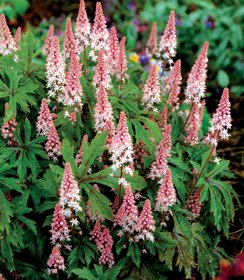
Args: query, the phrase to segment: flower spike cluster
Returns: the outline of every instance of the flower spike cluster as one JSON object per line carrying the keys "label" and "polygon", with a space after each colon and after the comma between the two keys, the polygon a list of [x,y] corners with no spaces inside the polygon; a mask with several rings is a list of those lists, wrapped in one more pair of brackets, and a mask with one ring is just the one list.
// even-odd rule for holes
{"label": "flower spike cluster", "polygon": [[59,40],[57,36],[53,36],[52,39],[50,49],[47,58],[47,63],[46,67],[47,71],[47,88],[49,89],[48,94],[49,99],[54,98],[59,99],[58,95],[64,91],[65,79],[65,63],[63,58],[60,52],[59,44]]}
{"label": "flower spike cluster", "polygon": [[146,50],[149,55],[154,55],[156,53],[157,49],[157,24],[155,21],[152,26],[149,38],[146,45]]}
{"label": "flower spike cluster", "polygon": [[80,0],[80,3],[78,15],[76,21],[75,30],[75,34],[77,49],[79,55],[82,51],[84,51],[84,48],[88,46],[90,42],[89,43],[90,39],[91,26],[86,13],[85,4],[84,0]]}
{"label": "flower spike cluster", "polygon": [[50,232],[52,236],[51,237],[51,244],[53,245],[59,242],[65,241],[65,240],[69,241],[70,240],[69,231],[68,227],[67,222],[63,214],[62,209],[58,203],[55,208],[51,225],[51,229]]}
{"label": "flower spike cluster", "polygon": [[16,42],[16,47],[19,48],[19,42],[21,41],[22,33],[22,28],[20,27],[18,27],[15,34],[14,38],[15,44]]}
{"label": "flower spike cluster", "polygon": [[216,111],[213,115],[211,121],[211,125],[209,129],[209,132],[207,136],[204,140],[205,143],[217,146],[219,140],[224,140],[228,139],[230,135],[229,135],[228,131],[231,127],[231,116],[230,107],[231,105],[229,99],[229,91],[226,87],[223,91],[218,107]]}
{"label": "flower spike cluster", "polygon": [[115,27],[112,27],[111,30],[110,34],[109,49],[109,55],[110,73],[112,74],[116,74],[117,70],[117,62],[119,55],[119,41],[117,36],[117,32]]}
{"label": "flower spike cluster", "polygon": [[77,47],[75,38],[72,30],[72,26],[71,19],[69,18],[67,18],[66,25],[65,35],[63,45],[63,49],[64,57],[66,58],[70,58],[72,53],[73,51],[73,53],[77,54]]}
{"label": "flower spike cluster", "polygon": [[123,166],[127,165],[124,171],[131,174],[133,171],[130,166],[133,162],[133,146],[131,137],[128,131],[127,123],[126,120],[126,116],[124,112],[121,112],[120,115],[119,123],[115,134],[112,139],[110,147],[110,152],[112,155],[111,159],[113,163],[112,168],[114,171],[119,168]]}
{"label": "flower spike cluster", "polygon": [[169,211],[168,210],[168,208],[176,203],[176,192],[172,182],[172,177],[170,169],[168,168],[163,179],[162,180],[161,185],[158,192],[156,199],[156,211],[163,212]]}
{"label": "flower spike cluster", "polygon": [[50,25],[49,30],[48,28],[48,32],[43,45],[43,49],[42,50],[44,55],[47,55],[51,47],[52,38],[54,35],[54,25]]}
{"label": "flower spike cluster", "polygon": [[0,54],[5,55],[7,55],[17,50],[16,42],[13,37],[11,33],[7,24],[6,19],[4,14],[1,14],[0,17]]}
{"label": "flower spike cluster", "polygon": [[200,107],[194,103],[192,108],[192,112],[189,117],[187,122],[185,130],[186,134],[184,139],[186,143],[191,144],[189,145],[194,145],[198,143],[198,138],[200,127],[201,129],[203,115],[205,103],[205,100],[202,100],[201,105],[201,107]]}
{"label": "flower spike cluster", "polygon": [[138,233],[136,236],[136,240],[140,241],[139,240],[141,239],[144,240],[148,240],[153,242],[154,240],[153,232],[155,231],[155,222],[152,213],[151,207],[151,203],[149,199],[147,199],[144,204],[143,208],[138,219],[136,226],[136,230]]}
{"label": "flower spike cluster", "polygon": [[167,159],[170,155],[171,145],[171,126],[170,124],[166,124],[164,125],[163,134],[163,138],[156,149],[156,154],[155,152],[156,157],[155,161],[152,163],[150,171],[148,178],[150,178],[153,180],[161,178],[165,173],[168,167],[167,163]]}
{"label": "flower spike cluster", "polygon": [[7,141],[7,145],[10,146],[15,146],[16,142],[15,138],[14,137],[14,133],[18,124],[15,118],[13,118],[9,121],[4,123],[1,127],[1,132],[3,139],[5,139]]}
{"label": "flower spike cluster", "polygon": [[174,64],[172,58],[176,56],[176,49],[177,41],[176,36],[175,17],[175,12],[173,11],[171,11],[168,22],[165,29],[163,36],[161,36],[161,37],[158,49],[158,54],[159,56],[162,55],[164,60],[167,60],[170,65]]}
{"label": "flower spike cluster", "polygon": [[155,106],[155,104],[159,104],[161,100],[160,95],[160,85],[158,80],[157,67],[158,66],[154,65],[151,68],[150,73],[145,85],[144,86],[143,91],[142,102],[145,106],[147,110],[152,110],[156,111],[157,110]]}
{"label": "flower spike cluster", "polygon": [[115,129],[114,126],[112,111],[112,107],[108,99],[108,95],[105,89],[102,84],[101,84],[97,92],[97,102],[95,106],[95,112],[94,116],[95,122],[95,128],[98,133],[100,132],[107,131],[108,135],[107,142],[110,143],[114,134]]}
{"label": "flower spike cluster", "polygon": [[192,214],[193,218],[198,218],[196,217],[200,216],[201,208],[201,200],[200,202],[202,188],[199,188],[193,195],[188,198],[186,205],[186,209]]}
{"label": "flower spike cluster", "polygon": [[70,218],[72,214],[73,210],[75,213],[82,210],[81,206],[80,208],[80,203],[81,197],[80,197],[78,184],[75,180],[69,163],[65,163],[65,169],[63,177],[59,191],[59,194],[60,204],[63,210],[63,213],[65,217]]}
{"label": "flower spike cluster", "polygon": [[120,42],[119,45],[119,51],[117,63],[117,76],[118,80],[122,81],[123,83],[128,77],[127,73],[126,75],[127,67],[127,61],[125,53],[125,49],[126,37],[123,37]]}
{"label": "flower spike cluster", "polygon": [[52,123],[50,127],[48,135],[48,139],[45,145],[45,149],[48,154],[48,155],[53,161],[57,161],[59,156],[61,155],[61,143],[55,126],[53,122]]}
{"label": "flower spike cluster", "polygon": [[83,94],[83,92],[82,87],[80,83],[81,69],[82,68],[74,52],[71,52],[71,56],[70,63],[67,75],[66,76],[66,82],[64,90],[64,99],[63,101],[64,105],[71,106],[75,106],[82,107],[82,103],[81,98]]}
{"label": "flower spike cluster", "polygon": [[101,85],[103,85],[105,89],[109,89],[110,88],[111,78],[109,72],[109,68],[107,64],[107,59],[105,55],[105,53],[102,49],[102,51],[99,51],[98,57],[98,61],[96,66],[95,67],[95,74],[93,78],[93,83],[94,87],[98,87]]}
{"label": "flower spike cluster", "polygon": [[83,153],[83,148],[84,142],[88,141],[88,135],[84,135],[82,141],[78,154],[76,156],[75,161],[77,165],[81,164],[82,163]]}
{"label": "flower spike cluster", "polygon": [[122,231],[119,232],[120,235],[123,235],[125,231],[126,232],[132,234],[135,232],[138,219],[138,210],[136,205],[135,204],[135,200],[130,185],[125,188],[125,193],[124,195],[122,204],[118,210],[117,214],[115,215],[114,216],[114,225],[118,225],[122,227]]}
{"label": "flower spike cluster", "polygon": [[199,106],[201,106],[201,98],[203,98],[205,93],[206,88],[207,68],[208,60],[207,56],[208,52],[208,46],[210,45],[206,41],[199,55],[192,68],[188,78],[187,81],[187,85],[185,91],[185,97],[186,97],[184,102],[187,104],[190,104],[194,103],[198,105]]}
{"label": "flower spike cluster", "polygon": [[41,107],[37,119],[36,127],[38,135],[43,135],[47,137],[48,137],[49,132],[50,128],[53,123],[53,119],[49,109],[47,103],[46,99],[42,99]]}
{"label": "flower spike cluster", "polygon": [[93,51],[90,55],[92,59],[96,60],[96,54],[93,52],[99,52],[97,51],[103,50],[107,51],[108,50],[108,46],[109,34],[107,29],[106,22],[103,12],[101,2],[97,2],[96,5],[96,9],[94,23],[92,28],[91,37],[91,47]]}
{"label": "flower spike cluster", "polygon": [[65,270],[64,259],[61,254],[60,251],[60,247],[57,245],[55,245],[52,250],[51,255],[50,255],[47,263],[48,267],[47,272],[50,274],[57,274],[58,272],[58,270]]}

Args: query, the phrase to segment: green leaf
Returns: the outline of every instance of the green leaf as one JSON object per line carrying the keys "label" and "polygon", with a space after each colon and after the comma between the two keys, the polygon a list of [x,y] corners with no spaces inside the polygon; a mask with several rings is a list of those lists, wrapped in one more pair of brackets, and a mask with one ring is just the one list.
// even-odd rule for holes
{"label": "green leaf", "polygon": [[145,179],[141,176],[139,175],[137,171],[135,171],[133,175],[134,176],[127,175],[129,174],[124,175],[124,176],[126,180],[131,186],[133,191],[139,191],[147,187],[147,183]]}
{"label": "green leaf", "polygon": [[36,223],[34,221],[23,216],[17,216],[18,220],[22,221],[36,236],[37,234]]}
{"label": "green leaf", "polygon": [[111,221],[113,220],[113,215],[112,211],[110,207],[111,203],[109,199],[107,197],[96,190],[90,185],[85,186],[85,188],[88,195],[92,212],[95,214],[97,213],[101,215],[102,217],[107,219]]}
{"label": "green leaf", "polygon": [[223,88],[228,86],[230,81],[229,78],[228,74],[224,71],[223,70],[219,70],[217,74],[217,81],[219,85]]}
{"label": "green leaf", "polygon": [[88,268],[82,268],[84,269],[77,268],[75,269],[73,269],[72,272],[78,276],[79,276],[79,279],[92,280],[97,280],[97,279],[91,272]]}

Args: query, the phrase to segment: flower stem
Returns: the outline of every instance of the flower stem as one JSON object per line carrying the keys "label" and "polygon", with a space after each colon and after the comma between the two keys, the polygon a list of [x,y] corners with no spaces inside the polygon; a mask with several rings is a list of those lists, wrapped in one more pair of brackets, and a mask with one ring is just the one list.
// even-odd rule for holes
{"label": "flower stem", "polygon": [[191,106],[189,113],[183,126],[182,131],[183,132],[187,125],[189,119],[192,113],[192,110],[194,103],[192,103]]}
{"label": "flower stem", "polygon": [[195,189],[195,188],[203,173],[207,165],[208,164],[213,152],[215,148],[215,146],[213,145],[210,150],[209,154],[200,172],[198,176],[193,182],[192,186],[188,195],[188,198],[194,193]]}

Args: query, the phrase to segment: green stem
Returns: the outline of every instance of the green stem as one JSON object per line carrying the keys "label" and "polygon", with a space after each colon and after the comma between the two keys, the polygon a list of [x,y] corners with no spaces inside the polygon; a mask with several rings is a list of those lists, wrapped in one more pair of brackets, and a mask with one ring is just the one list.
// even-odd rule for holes
{"label": "green stem", "polygon": [[194,179],[192,186],[188,195],[188,198],[194,193],[195,189],[195,188],[203,173],[207,165],[208,164],[213,152],[215,148],[215,146],[213,145],[210,150],[209,154],[200,172],[197,178],[196,179],[195,181]]}
{"label": "green stem", "polygon": [[194,103],[192,103],[189,113],[184,124],[181,132],[183,132],[187,125],[189,119],[192,113],[192,110]]}

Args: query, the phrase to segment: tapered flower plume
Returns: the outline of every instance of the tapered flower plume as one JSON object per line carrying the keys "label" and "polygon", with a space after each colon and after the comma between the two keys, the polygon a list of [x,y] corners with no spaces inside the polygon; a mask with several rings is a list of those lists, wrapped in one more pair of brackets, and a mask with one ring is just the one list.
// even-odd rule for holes
{"label": "tapered flower plume", "polygon": [[50,234],[51,232],[51,244],[53,245],[55,244],[66,240],[69,241],[70,239],[68,226],[65,218],[62,212],[62,209],[58,203],[55,208],[53,218],[52,220]]}
{"label": "tapered flower plume", "polygon": [[36,127],[38,135],[43,135],[47,137],[48,137],[49,132],[50,128],[53,123],[53,119],[49,109],[47,103],[46,99],[42,99],[41,107],[37,119]]}
{"label": "tapered flower plume", "polygon": [[108,99],[108,95],[103,85],[100,85],[100,86],[97,92],[97,102],[95,106],[95,112],[94,116],[95,122],[95,128],[98,133],[100,132],[107,131],[108,133],[107,142],[110,144],[115,131],[112,112],[112,107]]}
{"label": "tapered flower plume", "polygon": [[[108,46],[109,34],[107,29],[106,22],[103,12],[101,2],[97,2],[96,5],[96,10],[94,22],[91,35],[91,47],[93,51],[97,52],[101,50],[105,50],[106,51],[108,50]],[[93,52],[92,55],[91,53],[92,58],[96,59],[96,57]]]}
{"label": "tapered flower plume", "polygon": [[122,235],[125,231],[132,234],[136,230],[136,226],[138,218],[138,210],[136,204],[135,206],[135,201],[131,188],[130,184],[129,186],[125,188],[125,193],[124,195],[122,204],[119,209],[117,213],[114,217],[114,225],[118,225],[122,227],[122,231],[118,234]]}
{"label": "tapered flower plume", "polygon": [[173,69],[169,72],[169,74],[165,80],[163,86],[163,92],[166,94],[170,93],[171,90],[174,83],[177,83],[178,86],[180,86],[182,80],[181,71],[181,60],[177,60],[174,65]]}
{"label": "tapered flower plume", "polygon": [[174,76],[174,80],[171,87],[170,88],[169,98],[168,98],[167,102],[170,106],[172,109],[172,111],[179,109],[179,101],[180,87],[182,78],[181,73],[181,61],[179,60],[175,63],[173,71]]}
{"label": "tapered flower plume", "polygon": [[148,240],[153,242],[154,240],[153,232],[155,231],[155,222],[152,213],[151,207],[151,203],[149,199],[147,199],[144,204],[143,208],[138,219],[136,226],[136,230],[138,233],[136,236],[136,240],[140,241],[139,240],[141,239],[144,240]]}
{"label": "tapered flower plume", "polygon": [[166,107],[164,107],[161,113],[162,123],[161,125],[160,123],[160,127],[162,128],[162,132],[168,123],[168,108]]}
{"label": "tapered flower plume", "polygon": [[58,95],[64,91],[65,77],[65,63],[63,58],[60,52],[59,43],[58,37],[53,35],[50,48],[47,58],[47,66],[46,64],[47,72],[47,88],[49,89],[48,93],[48,97],[51,98],[55,98],[60,99]]}
{"label": "tapered flower plume", "polygon": [[84,135],[82,141],[78,154],[76,156],[75,161],[77,165],[81,164],[82,163],[83,153],[83,147],[84,143],[88,141],[88,136],[86,135]]}
{"label": "tapered flower plume", "polygon": [[[130,173],[130,174],[134,171],[130,168],[130,164],[133,163],[133,146],[131,137],[128,131],[127,123],[126,120],[126,116],[124,112],[121,112],[120,115],[119,123],[115,134],[112,139],[110,147],[110,151],[112,155],[111,159],[113,163],[112,168],[114,171],[119,168],[123,166],[126,173]],[[126,167],[124,166],[127,165]]]}
{"label": "tapered flower plume", "polygon": [[78,184],[75,180],[69,163],[65,163],[65,169],[63,177],[59,191],[60,203],[61,207],[63,208],[63,212],[65,217],[70,218],[72,214],[72,211],[79,212],[77,211],[82,211],[82,207],[81,209],[80,204],[81,197],[80,197]]}
{"label": "tapered flower plume", "polygon": [[201,103],[201,98],[203,98],[205,93],[206,87],[207,69],[208,59],[207,57],[209,44],[207,43],[209,42],[205,42],[199,55],[192,68],[187,81],[187,84],[185,92],[185,97],[186,97],[184,102],[188,104],[196,103],[199,106],[201,106],[200,101]]}
{"label": "tapered flower plume", "polygon": [[167,159],[170,155],[171,145],[171,125],[166,124],[164,127],[163,132],[163,138],[156,149],[155,155],[156,157],[155,161],[152,163],[148,177],[152,179],[153,180],[161,178],[165,173],[168,167],[167,164]]}
{"label": "tapered flower plume", "polygon": [[50,127],[48,135],[48,139],[45,145],[45,149],[49,156],[53,161],[57,161],[59,156],[61,155],[61,143],[55,126],[53,122]]}
{"label": "tapered flower plume", "polygon": [[110,88],[111,78],[109,72],[109,68],[107,62],[107,60],[105,56],[105,52],[103,51],[99,51],[98,60],[97,64],[95,67],[95,74],[93,78],[93,83],[94,87],[98,87],[101,85],[103,85],[105,89],[106,89]]}
{"label": "tapered flower plume", "polygon": [[44,41],[43,48],[42,50],[44,55],[47,55],[51,47],[52,39],[54,35],[54,25],[50,25],[50,27],[49,27],[47,35]]}
{"label": "tapered flower plume", "polygon": [[115,27],[112,27],[111,30],[110,34],[109,49],[109,57],[110,73],[112,74],[116,74],[117,70],[117,62],[119,55],[119,43],[117,35],[117,32]]}
{"label": "tapered flower plume", "polygon": [[72,52],[71,55],[70,63],[67,75],[66,76],[66,82],[64,90],[64,105],[82,107],[81,97],[82,97],[83,92],[82,87],[80,83],[80,79],[82,68],[74,52]]}
{"label": "tapered flower plume", "polygon": [[94,240],[95,242],[97,247],[99,246],[100,238],[102,232],[101,229],[101,221],[99,220],[97,220],[92,231],[89,233],[90,237],[89,240]]}
{"label": "tapered flower plume", "polygon": [[186,205],[186,209],[192,214],[193,218],[198,218],[196,217],[200,216],[201,208],[201,200],[200,202],[201,195],[202,187],[198,189],[193,195],[188,198]]}
{"label": "tapered flower plume", "polygon": [[14,133],[16,130],[16,126],[17,128],[18,123],[17,123],[15,118],[12,118],[10,121],[6,122],[1,126],[1,130],[2,138],[6,140],[8,146],[14,146],[16,145],[16,141],[14,137]]}
{"label": "tapered flower plume", "polygon": [[125,47],[126,37],[123,37],[120,42],[119,45],[119,53],[117,61],[117,76],[118,80],[122,81],[123,83],[128,77],[127,73],[126,75],[127,67],[127,61],[125,53]]}
{"label": "tapered flower plume", "polygon": [[170,65],[173,63],[172,58],[176,56],[176,50],[177,40],[176,36],[175,17],[175,12],[173,11],[171,11],[168,22],[164,31],[164,33],[161,37],[158,50],[158,55],[163,57],[165,61],[166,59]]}
{"label": "tapered flower plume", "polygon": [[157,67],[158,66],[154,65],[151,68],[150,73],[145,85],[144,84],[143,91],[142,102],[145,106],[147,110],[150,110],[157,111],[155,105],[160,103],[161,100],[160,95],[160,85],[158,80]]}
{"label": "tapered flower plume", "polygon": [[7,24],[6,19],[4,14],[1,14],[0,17],[0,54],[5,55],[7,55],[17,50],[16,42],[15,41],[11,33]]}
{"label": "tapered flower plume", "polygon": [[72,23],[70,18],[67,18],[66,24],[66,28],[64,37],[63,48],[64,57],[66,58],[70,58],[72,53],[72,52],[76,54],[78,53],[77,51],[77,47],[76,42],[72,29]]}
{"label": "tapered flower plume", "polygon": [[84,48],[88,46],[90,42],[88,41],[90,40],[91,26],[86,13],[85,4],[84,0],[80,0],[80,3],[78,15],[76,20],[75,31],[75,36],[76,40],[77,50],[79,54],[83,51],[84,51]]}
{"label": "tapered flower plume", "polygon": [[194,103],[192,108],[192,112],[189,117],[187,122],[185,130],[186,134],[185,138],[185,142],[191,144],[189,145],[194,145],[198,143],[198,139],[199,131],[201,127],[202,123],[203,111],[204,113],[205,100],[202,100],[201,105],[201,107],[199,107]]}
{"label": "tapered flower plume", "polygon": [[14,39],[17,49],[19,47],[19,43],[21,40],[22,32],[22,28],[20,27],[18,27],[15,34]]}
{"label": "tapered flower plume", "polygon": [[112,247],[114,242],[108,228],[104,228],[104,229],[99,239],[98,249],[101,251],[101,255],[99,259],[99,264],[102,265],[108,265],[109,268],[113,266],[115,262],[114,261],[114,256],[112,252]]}
{"label": "tapered flower plume", "polygon": [[167,169],[167,170],[163,179],[162,180],[161,185],[158,192],[156,199],[156,211],[163,212],[167,211],[169,207],[175,204],[176,202],[176,192],[172,182],[172,177],[170,169]]}
{"label": "tapered flower plume", "polygon": [[65,270],[64,259],[61,255],[60,251],[60,247],[57,245],[53,247],[52,251],[47,263],[48,267],[47,272],[50,274],[57,274],[58,272],[58,270]]}
{"label": "tapered flower plume", "polygon": [[154,55],[156,53],[157,49],[157,24],[155,21],[152,26],[149,38],[146,45],[146,50],[149,55]]}
{"label": "tapered flower plume", "polygon": [[230,110],[231,105],[229,99],[229,91],[226,87],[223,91],[218,107],[216,111],[213,115],[211,121],[211,125],[209,129],[209,132],[207,136],[204,140],[205,143],[217,146],[219,140],[224,140],[228,139],[230,135],[229,135],[228,131],[231,127],[231,108]]}

